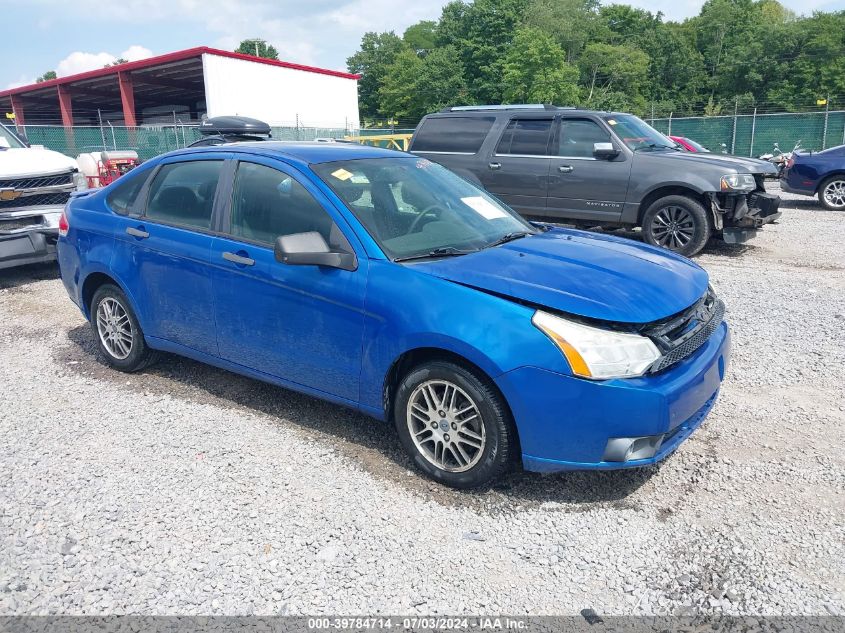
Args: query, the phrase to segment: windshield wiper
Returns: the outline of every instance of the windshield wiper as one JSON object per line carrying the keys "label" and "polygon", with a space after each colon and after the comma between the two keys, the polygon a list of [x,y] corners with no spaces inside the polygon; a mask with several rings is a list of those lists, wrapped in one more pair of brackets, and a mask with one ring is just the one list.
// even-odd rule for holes
{"label": "windshield wiper", "polygon": [[393,262],[400,262],[438,257],[446,257],[466,255],[478,251],[474,250],[462,250],[451,247],[440,247],[424,253],[413,255],[394,258]]}
{"label": "windshield wiper", "polygon": [[649,149],[679,149],[676,147],[669,146],[652,142],[643,146],[637,148],[633,151],[639,151]]}
{"label": "windshield wiper", "polygon": [[489,248],[501,245],[508,242],[528,236],[535,234],[527,231],[520,231],[518,232],[511,232],[507,233],[501,237],[485,246],[485,248]]}

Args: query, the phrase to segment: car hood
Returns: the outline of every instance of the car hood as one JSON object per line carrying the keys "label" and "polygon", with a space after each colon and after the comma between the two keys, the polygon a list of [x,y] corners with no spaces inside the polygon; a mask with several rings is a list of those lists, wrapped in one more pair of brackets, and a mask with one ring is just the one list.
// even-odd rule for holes
{"label": "car hood", "polygon": [[412,264],[413,268],[437,277],[484,291],[585,318],[624,323],[648,323],[678,313],[691,305],[707,291],[708,275],[704,270],[686,258],[629,240],[564,229],[552,230],[464,256],[424,261]]}
{"label": "car hood", "polygon": [[34,147],[30,148],[18,148],[0,149],[0,179],[35,177],[45,175],[50,175],[77,169],[77,164],[75,160],[61,153],[41,148]]}
{"label": "car hood", "polygon": [[777,167],[770,162],[752,158],[747,158],[724,154],[695,152],[671,151],[651,151],[649,152],[638,152],[637,157],[645,157],[649,160],[664,161],[672,160],[711,166],[723,169],[728,173],[732,171],[745,172],[754,174],[777,175]]}

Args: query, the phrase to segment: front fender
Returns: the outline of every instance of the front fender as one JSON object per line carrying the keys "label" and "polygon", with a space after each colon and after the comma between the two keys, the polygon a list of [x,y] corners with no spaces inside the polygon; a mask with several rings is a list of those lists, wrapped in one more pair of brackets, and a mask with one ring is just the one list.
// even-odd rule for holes
{"label": "front fender", "polygon": [[[404,353],[421,348],[441,349],[460,356],[477,366],[491,378],[524,365],[540,366],[562,373],[569,373],[568,364],[553,343],[531,323],[532,308],[415,270],[412,264],[407,266],[387,261],[371,261],[366,302],[359,403],[368,413],[375,414],[382,410],[383,385],[392,366]],[[395,297],[402,297],[404,301],[396,302]]]}

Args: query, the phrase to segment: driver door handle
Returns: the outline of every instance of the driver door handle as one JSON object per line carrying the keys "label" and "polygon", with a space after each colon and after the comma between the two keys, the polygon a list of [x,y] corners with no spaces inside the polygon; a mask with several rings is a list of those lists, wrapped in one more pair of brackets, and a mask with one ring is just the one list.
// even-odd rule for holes
{"label": "driver door handle", "polygon": [[501,164],[497,162],[492,162],[488,165],[491,170],[497,170],[501,168]]}
{"label": "driver door handle", "polygon": [[562,173],[570,173],[574,171],[574,167],[570,165],[562,165],[558,167],[558,171]]}
{"label": "driver door handle", "polygon": [[149,237],[149,233],[147,231],[137,228],[132,227],[128,227],[124,230],[127,234],[137,238],[144,239]]}
{"label": "driver door handle", "polygon": [[255,260],[251,258],[238,255],[238,254],[230,252],[223,252],[222,257],[226,260],[240,265],[251,266],[255,264]]}

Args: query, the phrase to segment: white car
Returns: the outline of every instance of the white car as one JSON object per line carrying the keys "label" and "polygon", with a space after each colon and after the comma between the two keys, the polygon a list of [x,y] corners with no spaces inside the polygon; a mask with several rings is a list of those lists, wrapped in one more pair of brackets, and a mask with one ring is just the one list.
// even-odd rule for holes
{"label": "white car", "polygon": [[31,147],[11,129],[0,123],[0,269],[26,264],[54,260],[61,214],[72,192],[87,187],[86,179],[79,171],[75,160],[63,154],[37,146]]}

